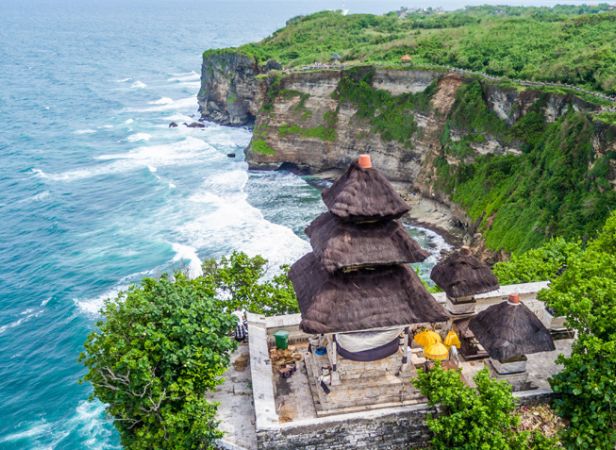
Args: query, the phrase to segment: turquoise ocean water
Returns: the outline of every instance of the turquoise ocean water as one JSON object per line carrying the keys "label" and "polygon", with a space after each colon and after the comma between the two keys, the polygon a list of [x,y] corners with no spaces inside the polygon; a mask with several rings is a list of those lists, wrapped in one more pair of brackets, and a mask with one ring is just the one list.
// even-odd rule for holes
{"label": "turquoise ocean water", "polygon": [[[0,449],[119,449],[119,440],[100,403],[86,401],[91,387],[76,383],[84,371],[76,360],[85,337],[92,328],[103,300],[141,278],[180,268],[198,275],[200,260],[226,254],[235,249],[266,256],[274,265],[295,260],[309,249],[301,230],[323,209],[318,191],[294,175],[281,172],[248,172],[241,153],[250,138],[250,130],[209,125],[204,129],[168,128],[169,121],[184,122],[195,118],[201,53],[205,48],[230,46],[260,39],[280,27],[293,15],[329,8],[376,12],[396,9],[402,1],[326,1],[70,0],[0,0],[0,247]],[[444,245],[441,238],[425,230],[412,232],[436,251]],[[232,151],[239,155],[235,160],[225,156]],[[459,6],[460,2],[440,2],[447,6]]]}

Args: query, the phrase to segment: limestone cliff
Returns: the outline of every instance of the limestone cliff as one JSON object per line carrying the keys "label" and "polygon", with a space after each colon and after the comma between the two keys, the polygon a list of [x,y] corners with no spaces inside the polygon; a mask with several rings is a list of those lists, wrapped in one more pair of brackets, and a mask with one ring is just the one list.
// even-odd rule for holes
{"label": "limestone cliff", "polygon": [[[292,165],[310,172],[343,169],[360,153],[370,153],[375,164],[393,181],[409,183],[413,190],[467,212],[457,215],[471,233],[476,228],[489,231],[495,221],[494,214],[484,203],[480,212],[456,183],[468,182],[468,172],[474,170],[474,161],[484,161],[484,155],[500,155],[507,162],[532,150],[538,152],[559,137],[549,126],[557,122],[564,129],[571,129],[574,114],[581,125],[562,139],[575,139],[575,132],[583,133],[594,153],[584,158],[585,170],[592,174],[592,166],[601,164],[601,182],[591,188],[603,195],[606,189],[613,190],[616,178],[616,128],[595,120],[594,115],[601,107],[565,92],[548,92],[532,88],[506,85],[456,73],[422,70],[390,70],[369,66],[346,69],[296,72],[263,71],[250,57],[225,52],[204,56],[199,102],[203,118],[225,124],[254,126],[253,138],[247,150],[247,160],[251,168],[272,169]],[[521,237],[514,244],[501,246],[498,242],[492,247],[511,250],[526,245]],[[581,141],[571,152],[576,156],[587,145]],[[549,237],[554,231],[545,227],[538,234]]]}
{"label": "limestone cliff", "polygon": [[253,59],[240,53],[226,50],[213,50],[204,52],[201,75],[201,88],[198,94],[199,111],[204,119],[213,121],[221,124],[234,126],[252,124],[259,110],[262,97],[261,83],[257,79],[259,68]]}

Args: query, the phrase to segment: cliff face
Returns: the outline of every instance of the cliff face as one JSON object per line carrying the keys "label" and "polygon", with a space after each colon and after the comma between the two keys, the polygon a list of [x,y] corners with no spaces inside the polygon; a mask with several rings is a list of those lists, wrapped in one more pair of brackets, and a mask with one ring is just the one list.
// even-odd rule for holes
{"label": "cliff face", "polygon": [[[614,188],[616,177],[616,128],[594,120],[593,115],[600,107],[569,94],[544,92],[527,88],[504,86],[455,73],[419,70],[387,70],[367,66],[342,70],[260,73],[260,69],[249,57],[224,54],[204,57],[199,105],[204,118],[225,124],[239,125],[254,124],[253,138],[247,151],[247,160],[251,168],[270,169],[291,165],[313,172],[344,168],[361,153],[371,153],[374,162],[391,180],[410,183],[413,189],[469,213],[458,217],[472,232],[473,224],[484,232],[499,224],[495,214],[501,206],[473,203],[472,184],[483,183],[486,197],[495,183],[487,181],[486,155],[492,155],[517,170],[529,170],[545,148],[551,146],[558,152],[559,132],[573,144],[563,143],[564,160],[573,167],[585,165],[577,183],[587,182],[590,173],[601,173],[600,181],[587,188],[598,192],[593,201]],[[535,240],[519,237],[514,243],[500,246],[500,241],[491,246],[510,250],[536,244]],[[537,235],[546,236],[553,234],[553,229],[536,224]],[[553,162],[545,161],[540,178],[554,171]],[[511,187],[507,194],[515,201]],[[602,166],[593,172],[594,165]],[[529,158],[529,152],[538,154]]]}
{"label": "cliff face", "polygon": [[259,68],[252,58],[239,53],[222,50],[218,51],[214,50],[204,53],[201,76],[201,88],[198,94],[199,111],[204,119],[209,120],[225,125],[239,126],[253,123],[262,101],[262,91],[258,80]]}

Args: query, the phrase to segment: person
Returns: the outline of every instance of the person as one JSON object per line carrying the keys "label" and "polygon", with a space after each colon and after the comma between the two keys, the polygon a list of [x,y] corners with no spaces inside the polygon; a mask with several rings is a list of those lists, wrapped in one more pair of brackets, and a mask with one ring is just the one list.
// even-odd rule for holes
{"label": "person", "polygon": [[238,319],[238,320],[234,334],[236,341],[241,342],[245,341],[248,335],[247,321],[243,312],[239,307],[233,313]]}

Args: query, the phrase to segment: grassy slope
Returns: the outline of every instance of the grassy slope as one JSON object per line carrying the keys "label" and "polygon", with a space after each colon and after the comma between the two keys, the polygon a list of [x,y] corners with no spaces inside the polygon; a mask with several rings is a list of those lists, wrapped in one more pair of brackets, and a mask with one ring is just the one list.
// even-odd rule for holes
{"label": "grassy slope", "polygon": [[414,64],[428,64],[449,65],[493,74],[532,80],[564,82],[616,94],[616,12],[607,10],[607,5],[593,6],[562,6],[554,8],[475,7],[453,12],[416,12],[401,20],[394,14],[379,16],[361,14],[344,16],[336,12],[323,12],[290,20],[288,25],[260,43],[242,46],[242,51],[262,61],[272,58],[287,66],[300,66],[318,61],[329,62],[333,54],[338,54],[342,61],[399,65],[401,55],[410,54]]}

